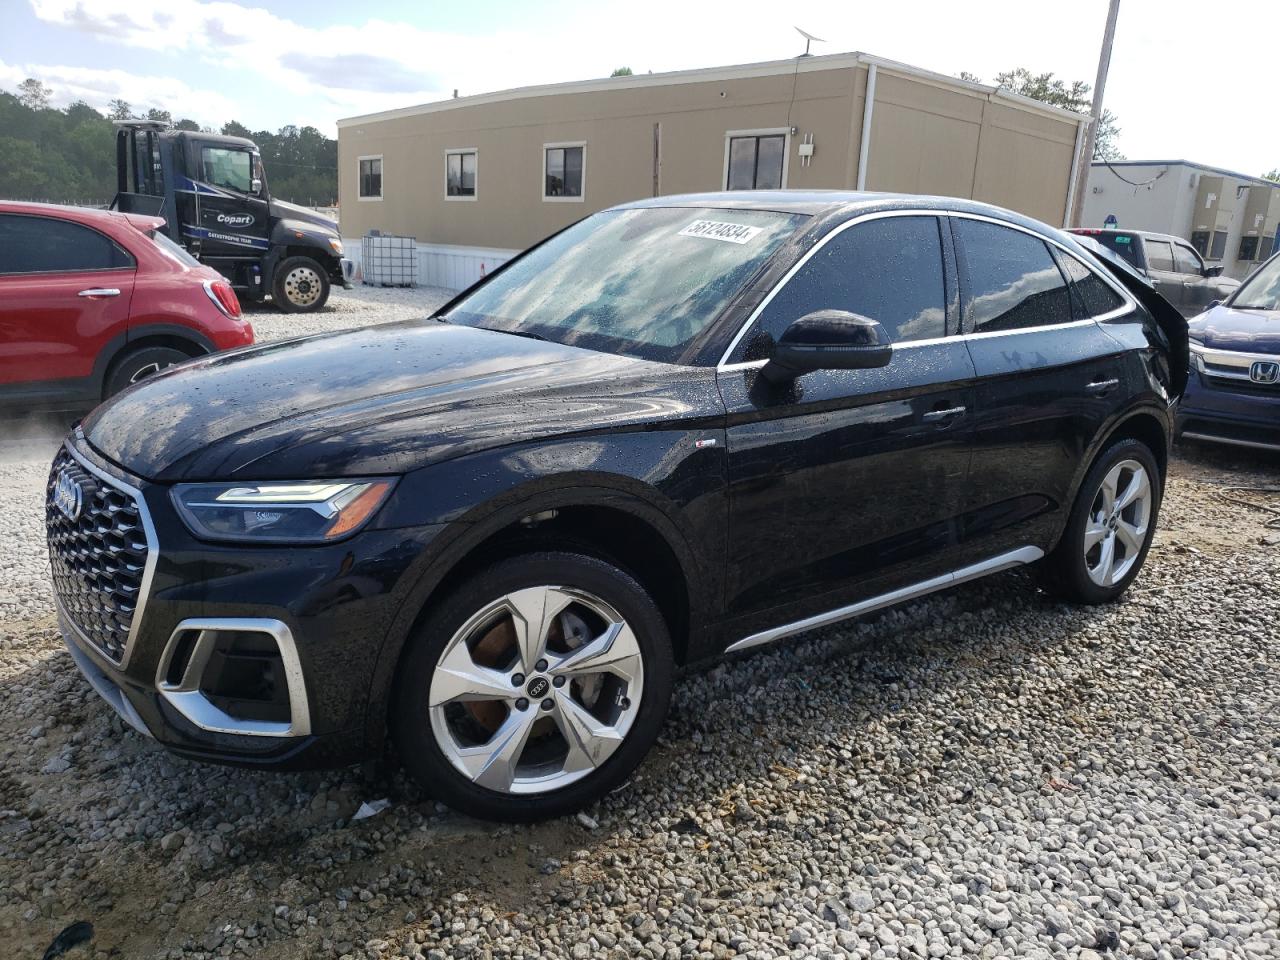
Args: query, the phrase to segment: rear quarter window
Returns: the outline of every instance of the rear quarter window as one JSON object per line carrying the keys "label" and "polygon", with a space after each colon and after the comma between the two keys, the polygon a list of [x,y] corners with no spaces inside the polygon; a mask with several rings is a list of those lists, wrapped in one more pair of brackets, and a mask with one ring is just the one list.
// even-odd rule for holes
{"label": "rear quarter window", "polygon": [[958,218],[953,222],[963,256],[961,269],[966,318],[965,331],[974,333],[1014,331],[1071,322],[1073,318],[1067,283],[1045,242],[1031,234],[989,222]]}

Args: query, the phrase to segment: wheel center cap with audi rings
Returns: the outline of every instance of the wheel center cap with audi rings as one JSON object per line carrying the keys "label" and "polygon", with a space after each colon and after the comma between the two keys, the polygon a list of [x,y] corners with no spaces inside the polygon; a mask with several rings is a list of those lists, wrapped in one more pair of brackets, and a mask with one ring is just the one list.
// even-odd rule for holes
{"label": "wheel center cap with audi rings", "polygon": [[549,682],[545,676],[536,676],[529,681],[526,688],[529,697],[533,699],[540,699],[546,695],[550,688]]}

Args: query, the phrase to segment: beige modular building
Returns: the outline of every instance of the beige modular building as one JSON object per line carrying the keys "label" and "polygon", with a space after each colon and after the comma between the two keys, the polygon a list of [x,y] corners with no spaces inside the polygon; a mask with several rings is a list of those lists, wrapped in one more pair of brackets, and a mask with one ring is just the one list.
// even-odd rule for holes
{"label": "beige modular building", "polygon": [[724,189],[810,188],[859,189],[954,196],[994,203],[1060,226],[1066,219],[1087,117],[1003,91],[860,53],[850,53],[753,64],[537,86],[447,100],[338,121],[340,224],[350,250],[371,230],[417,238],[420,282],[459,288],[519,251],[590,213],[639,198]]}
{"label": "beige modular building", "polygon": [[1225,275],[1241,280],[1273,254],[1280,229],[1280,184],[1265,179],[1184,160],[1094,162],[1090,169],[1081,226],[1101,228],[1113,217],[1118,227],[1173,235],[1188,240],[1210,265],[1223,265]]}

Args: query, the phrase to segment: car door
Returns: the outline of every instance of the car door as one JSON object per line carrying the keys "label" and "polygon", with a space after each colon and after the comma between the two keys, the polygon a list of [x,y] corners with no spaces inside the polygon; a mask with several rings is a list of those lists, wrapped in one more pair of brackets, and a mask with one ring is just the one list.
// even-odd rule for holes
{"label": "car door", "polygon": [[1211,301],[1218,297],[1218,286],[1215,280],[1206,276],[1203,262],[1198,253],[1189,245],[1173,240],[1173,254],[1175,271],[1180,279],[1183,292],[1183,302],[1180,309],[1184,316],[1191,317],[1203,312]]}
{"label": "car door", "polygon": [[977,375],[973,458],[964,507],[963,554],[971,562],[1025,547],[1047,549],[1061,525],[1061,511],[1068,509],[1074,475],[1084,453],[1109,416],[1121,382],[1123,348],[1093,319],[1127,303],[1117,290],[1074,256],[1057,249],[1103,287],[1089,286],[1087,306],[1082,292],[1073,294],[1048,242],[1038,235],[1011,225],[957,216],[952,219],[960,272],[964,333]]}
{"label": "car door", "polygon": [[60,218],[23,214],[0,214],[0,383],[9,385],[88,378],[94,371],[94,362],[107,341],[126,332],[136,267],[132,256],[106,235],[87,226]]}
{"label": "car door", "polygon": [[[934,215],[894,215],[840,226],[816,246],[765,299],[717,378],[726,407],[730,517],[726,607],[730,616],[753,628],[777,625],[929,578],[933,571],[945,570],[956,541],[955,521],[968,469],[972,365],[963,343],[953,335],[959,303],[948,238]],[[789,324],[802,316],[823,309],[847,310],[880,321],[894,340],[893,358],[880,369],[812,371],[783,386],[773,386],[758,374],[762,359]]]}
{"label": "car door", "polygon": [[1184,278],[1175,269],[1172,243],[1168,240],[1144,237],[1143,242],[1146,253],[1148,275],[1160,294],[1186,316],[1186,306],[1189,295],[1183,284]]}
{"label": "car door", "polygon": [[185,231],[199,241],[199,257],[217,267],[221,261],[261,256],[268,248],[270,221],[259,157],[256,153],[238,146],[197,142],[189,148],[196,152],[200,182],[194,184],[197,225]]}

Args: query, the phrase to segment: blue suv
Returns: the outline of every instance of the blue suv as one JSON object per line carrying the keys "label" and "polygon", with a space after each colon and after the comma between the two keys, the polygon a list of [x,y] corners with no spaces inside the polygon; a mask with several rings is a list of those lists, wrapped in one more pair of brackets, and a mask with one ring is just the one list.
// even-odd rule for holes
{"label": "blue suv", "polygon": [[1280,254],[1267,261],[1224,302],[1213,306],[1188,323],[1193,371],[1178,410],[1176,429],[1178,437],[1255,448],[1280,450]]}

